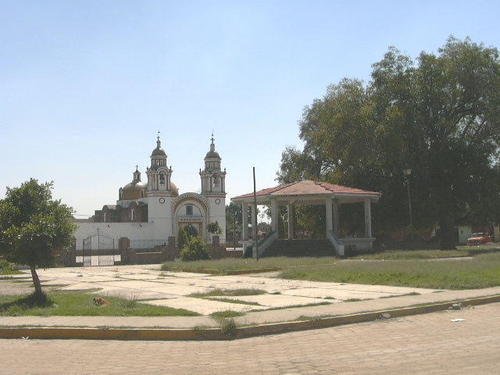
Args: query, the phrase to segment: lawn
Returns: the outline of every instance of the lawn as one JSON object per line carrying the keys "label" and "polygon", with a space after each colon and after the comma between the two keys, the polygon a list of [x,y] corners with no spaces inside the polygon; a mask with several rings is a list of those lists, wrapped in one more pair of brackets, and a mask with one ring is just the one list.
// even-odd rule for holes
{"label": "lawn", "polygon": [[0,296],[0,316],[111,316],[194,316],[199,314],[187,310],[158,306],[149,305],[130,300],[114,297],[110,297],[106,296],[102,297],[107,304],[101,305],[94,304],[94,299],[98,295],[79,292],[54,292],[48,294],[49,302],[43,306],[37,306],[33,304],[32,296]]}
{"label": "lawn", "polygon": [[500,285],[500,252],[498,248],[464,247],[455,250],[444,251],[433,250],[389,251],[364,255],[344,260],[333,257],[285,258],[287,257],[263,258],[258,261],[251,259],[238,259],[234,258],[188,262],[167,262],[162,266],[162,270],[206,273],[218,275],[226,275],[270,271],[279,271],[281,278],[320,281],[389,285],[446,289],[469,289],[482,288]]}
{"label": "lawn", "polygon": [[482,254],[469,259],[453,259],[375,260],[350,260],[342,261],[323,267],[315,267],[305,266],[284,270],[279,277],[290,279],[367,284],[389,285],[443,289],[471,289],[500,286],[500,252],[490,254]]}
{"label": "lawn", "polygon": [[162,265],[162,270],[166,271],[181,272],[185,272],[206,273],[216,275],[233,275],[249,273],[277,271],[305,265],[309,265],[314,266],[328,264],[334,264],[338,259],[331,257],[314,258],[314,257],[295,258],[279,257],[271,257],[267,258],[262,258],[257,261],[253,259],[232,258],[228,258],[216,260],[205,260],[184,262],[178,261],[167,262]]}
{"label": "lawn", "polygon": [[461,246],[454,250],[390,250],[368,254],[364,254],[353,257],[352,259],[378,259],[382,260],[426,259],[449,258],[479,256],[477,255],[492,253],[500,253],[500,247],[470,246]]}

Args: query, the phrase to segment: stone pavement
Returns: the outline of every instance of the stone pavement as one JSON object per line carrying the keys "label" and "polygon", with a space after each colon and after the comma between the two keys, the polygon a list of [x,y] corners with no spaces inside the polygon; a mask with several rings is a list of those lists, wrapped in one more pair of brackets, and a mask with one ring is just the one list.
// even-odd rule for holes
{"label": "stone pavement", "polygon": [[179,341],[173,342],[56,340],[0,340],[0,373],[41,375],[48,374],[238,374],[422,374],[497,374],[500,367],[500,302],[457,311],[447,311],[353,325],[231,341]]}
{"label": "stone pavement", "polygon": [[[337,303],[326,305],[308,306],[270,310],[250,312],[240,317],[235,318],[236,325],[241,326],[294,321],[300,319],[307,318],[350,315],[373,311],[388,310],[412,306],[454,301],[458,300],[500,295],[500,286],[482,289],[453,291],[444,291],[437,293],[430,293],[419,295],[409,295],[390,298],[382,298],[371,300],[352,302]],[[28,326],[33,327],[121,327],[148,328],[184,328],[207,327],[218,327],[219,323],[210,317],[204,316],[185,317],[181,316],[165,317],[136,317],[102,316],[0,316],[0,327]]]}
{"label": "stone pavement", "polygon": [[[203,274],[160,271],[160,265],[136,266],[88,267],[82,268],[52,268],[38,271],[44,286],[57,287],[63,290],[97,290],[99,294],[135,299],[144,303],[187,309],[207,316],[214,312],[228,310],[243,312],[300,306],[308,306],[322,304],[336,304],[348,300],[368,300],[412,294],[427,295],[437,291],[428,289],[386,286],[319,282],[279,279],[274,273],[231,276],[216,276]],[[265,293],[249,296],[225,297],[223,302],[217,296],[209,299],[193,298],[192,293],[206,293],[217,289],[233,290],[240,289],[257,289]],[[30,276],[26,274],[14,278],[30,280]]]}

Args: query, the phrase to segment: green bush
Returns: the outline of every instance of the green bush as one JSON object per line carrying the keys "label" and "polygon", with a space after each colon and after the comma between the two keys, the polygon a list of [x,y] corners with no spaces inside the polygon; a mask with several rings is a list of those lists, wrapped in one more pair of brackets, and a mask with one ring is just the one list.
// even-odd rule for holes
{"label": "green bush", "polygon": [[209,255],[208,248],[207,244],[200,239],[196,237],[190,239],[187,243],[182,249],[180,253],[181,259],[184,261],[191,261],[209,259]]}
{"label": "green bush", "polygon": [[237,327],[235,322],[234,319],[230,318],[228,319],[222,319],[220,322],[220,326],[222,334],[230,338],[234,338],[236,335],[237,331]]}
{"label": "green bush", "polygon": [[0,274],[7,275],[18,273],[13,264],[3,259],[0,259]]}
{"label": "green bush", "polygon": [[217,221],[208,224],[207,229],[209,233],[214,234],[221,234],[222,232],[222,231]]}

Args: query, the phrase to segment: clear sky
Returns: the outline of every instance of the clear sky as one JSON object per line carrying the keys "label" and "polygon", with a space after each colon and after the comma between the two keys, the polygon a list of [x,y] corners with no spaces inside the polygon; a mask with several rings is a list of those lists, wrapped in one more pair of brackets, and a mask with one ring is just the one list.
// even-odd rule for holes
{"label": "clear sky", "polygon": [[500,46],[500,1],[290,1],[102,1],[0,1],[0,197],[4,196],[5,186],[16,186],[31,177],[55,182],[55,196],[72,206],[79,215],[91,215],[94,210],[116,201],[119,187],[131,181],[135,164],[145,171],[158,129],[174,171],[172,178],[182,192],[199,191],[199,169],[208,150],[210,134],[214,131],[218,150],[228,171],[226,186],[229,197],[252,191],[251,166],[257,166],[257,188],[273,186],[283,149],[288,145],[301,146],[297,125],[304,107],[323,95],[327,86],[347,76],[369,80],[371,64],[381,59],[388,46],[394,45],[414,58],[422,50],[435,52],[451,34],[461,39],[467,36],[488,46]]}

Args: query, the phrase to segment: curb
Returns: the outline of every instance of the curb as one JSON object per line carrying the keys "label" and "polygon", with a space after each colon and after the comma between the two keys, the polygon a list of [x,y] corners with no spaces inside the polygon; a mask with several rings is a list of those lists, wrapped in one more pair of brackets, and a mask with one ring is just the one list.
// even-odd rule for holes
{"label": "curb", "polygon": [[472,306],[500,302],[500,294],[492,296],[466,299],[460,299],[444,302],[368,312],[322,318],[320,317],[308,320],[266,324],[236,328],[225,333],[220,328],[158,329],[128,328],[73,328],[51,327],[0,327],[0,338],[7,339],[18,339],[27,337],[31,339],[78,339],[101,340],[163,340],[167,341],[182,340],[230,340],[298,331],[316,329],[373,321],[381,319],[383,314],[388,314],[391,318],[422,314],[447,310],[455,304],[460,303],[465,306]]}

